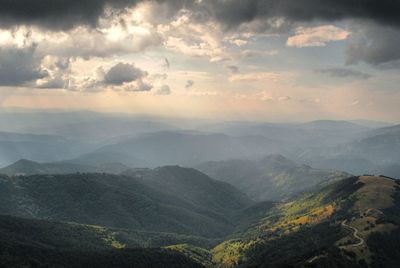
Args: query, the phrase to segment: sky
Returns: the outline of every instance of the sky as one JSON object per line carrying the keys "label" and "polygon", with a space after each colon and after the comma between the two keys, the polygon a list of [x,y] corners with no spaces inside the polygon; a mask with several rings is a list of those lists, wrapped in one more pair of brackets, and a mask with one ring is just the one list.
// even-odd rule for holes
{"label": "sky", "polygon": [[390,0],[187,0],[0,0],[0,108],[89,110],[108,112],[238,120],[291,121],[304,121],[320,119],[362,119],[395,122],[400,122],[400,15],[400,1]]}

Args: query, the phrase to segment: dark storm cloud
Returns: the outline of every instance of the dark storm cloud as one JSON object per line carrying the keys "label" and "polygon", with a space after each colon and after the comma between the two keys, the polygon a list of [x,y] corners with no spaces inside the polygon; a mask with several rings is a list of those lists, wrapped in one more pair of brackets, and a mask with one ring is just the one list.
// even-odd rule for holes
{"label": "dark storm cloud", "polygon": [[325,20],[330,21],[344,19],[351,19],[355,18],[362,19],[369,19],[384,24],[400,26],[400,16],[397,14],[400,7],[400,1],[392,0],[366,0],[362,1],[358,0],[246,0],[231,0],[219,1],[216,0],[212,1],[202,1],[203,4],[210,13],[214,14],[214,17],[228,26],[235,26],[245,22],[249,22],[258,19],[272,18],[281,17],[294,22],[308,22],[314,20]]}
{"label": "dark storm cloud", "polygon": [[24,24],[32,24],[51,29],[62,30],[68,29],[80,25],[86,25],[95,26],[99,18],[103,13],[106,6],[110,6],[119,9],[123,8],[127,6],[136,4],[137,0],[0,0],[0,25],[4,26],[8,26]]}
{"label": "dark storm cloud", "polygon": [[347,42],[347,54],[348,58],[347,60],[349,64],[355,64],[359,62],[364,62],[382,68],[399,68],[398,62],[394,64],[391,62],[399,61],[400,59],[400,31],[392,27],[380,27],[379,25],[371,24],[357,24],[352,26],[351,31],[353,32]]}
{"label": "dark storm cloud", "polygon": [[119,63],[114,66],[105,74],[104,81],[105,84],[114,85],[121,85],[124,83],[126,83],[138,80],[144,77],[145,76],[147,76],[147,72],[143,71],[140,69],[131,64],[121,63]]}
{"label": "dark storm cloud", "polygon": [[319,69],[315,71],[318,73],[327,74],[331,76],[331,77],[342,78],[352,78],[364,80],[369,78],[373,76],[370,74],[354,70],[345,68],[328,68],[326,69]]}
{"label": "dark storm cloud", "polygon": [[[369,19],[383,24],[400,26],[400,17],[398,13],[400,6],[400,1],[392,0],[363,0],[287,0],[205,0],[201,1],[189,0],[158,0],[159,3],[163,3],[165,7],[174,11],[168,12],[171,16],[182,7],[194,11],[198,20],[206,20],[213,19],[221,22],[227,26],[231,27],[258,19],[282,17],[289,21],[304,22],[315,20],[336,20],[348,18],[354,18]],[[68,29],[78,25],[86,25],[95,26],[99,18],[103,13],[106,6],[110,6],[119,9],[134,5],[142,0],[1,0],[0,5],[0,23],[4,26],[23,24],[36,24],[51,29]]]}
{"label": "dark storm cloud", "polygon": [[[400,9],[400,0],[256,0],[146,0],[160,3],[157,11],[153,16],[154,23],[164,23],[183,9],[192,11],[191,19],[199,23],[212,21],[221,23],[227,31],[236,31],[242,23],[257,21],[257,23],[246,26],[250,32],[261,32],[271,30],[286,32],[301,23],[317,21],[328,22],[333,22],[345,19],[362,23],[359,27],[359,33],[353,30],[349,39],[347,52],[349,64],[364,62],[377,66],[393,66],[388,64],[400,60],[399,48],[400,38],[400,18],[398,14]],[[0,0],[0,27],[6,28],[21,25],[37,25],[49,30],[66,30],[79,26],[96,27],[99,18],[103,16],[107,6],[113,8],[115,14],[127,7],[131,7],[144,0]],[[120,53],[124,51],[128,52],[132,46],[126,45],[107,47],[103,38],[98,38],[96,42],[86,42],[96,44],[96,46],[85,49],[77,42],[82,47],[74,48],[70,51],[58,52],[70,57],[73,53],[84,56],[93,55],[104,57],[116,50]],[[150,36],[145,43],[139,45],[134,51],[139,51],[151,44],[157,44],[161,42],[158,36]],[[168,69],[169,63],[166,59],[165,65]],[[62,50],[62,46],[52,50]],[[103,43],[104,46],[97,45]]]}
{"label": "dark storm cloud", "polygon": [[35,52],[36,46],[32,45],[32,46],[24,48],[10,47],[6,47],[0,48],[0,86],[17,86],[26,84],[45,77],[49,74],[41,68],[41,58],[36,57]]}
{"label": "dark storm cloud", "polygon": [[[137,92],[142,91],[150,91],[153,87],[153,85],[145,81],[145,79],[148,75],[148,73],[136,67],[132,64],[124,63],[119,63],[112,67],[105,73],[103,81],[100,81],[100,84],[111,86],[123,86],[127,84],[125,83],[129,83],[124,90],[127,91]],[[135,82],[131,83],[130,82]]]}

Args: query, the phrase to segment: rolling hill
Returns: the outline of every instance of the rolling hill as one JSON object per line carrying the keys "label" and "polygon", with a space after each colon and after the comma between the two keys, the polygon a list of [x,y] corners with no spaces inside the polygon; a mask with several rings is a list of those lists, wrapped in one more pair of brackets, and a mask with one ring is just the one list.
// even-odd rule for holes
{"label": "rolling hill", "polygon": [[[400,242],[400,182],[386,177],[362,176],[350,178],[333,183],[314,193],[309,193],[290,202],[277,204],[273,207],[265,210],[264,214],[255,219],[243,231],[235,233],[226,241],[209,251],[204,263],[211,259],[212,267],[397,267],[400,257],[398,253],[398,246]],[[185,254],[189,251],[182,247],[176,249]]]}
{"label": "rolling hill", "polygon": [[[233,187],[211,179],[195,170],[176,167],[158,168],[151,176],[154,181],[168,180],[172,188],[152,186],[150,182],[129,176],[102,174],[37,175],[12,177],[0,176],[0,214],[10,215],[40,219],[46,219],[121,228],[134,229],[145,231],[165,232],[199,236],[213,238],[226,236],[234,228],[234,224],[229,220],[236,212],[250,205],[252,201]],[[191,185],[195,185],[198,196],[185,194],[184,190],[189,188],[185,187],[172,191],[174,180],[183,181],[191,179]]]}
{"label": "rolling hill", "polygon": [[21,159],[31,159],[35,161],[57,161],[75,157],[94,149],[91,145],[86,144],[54,135],[41,135],[25,133],[0,132],[0,167],[10,164]]}
{"label": "rolling hill", "polygon": [[[98,226],[91,226],[68,223],[60,223],[41,220],[24,219],[7,216],[0,216],[0,262],[0,267],[144,267],[203,267],[176,251],[165,249],[153,249],[147,248],[125,249],[125,247],[137,247],[138,236],[133,235],[134,232],[129,233],[118,230],[113,230]],[[118,241],[123,240],[124,244]]]}
{"label": "rolling hill", "polygon": [[315,146],[320,147],[332,146],[350,141],[359,138],[372,129],[363,125],[346,121],[324,120],[318,120],[304,123],[268,123],[246,122],[229,122],[213,124],[204,126],[200,129],[204,131],[210,131],[224,133],[233,136],[261,136],[278,141],[286,146],[286,148],[302,148]]}
{"label": "rolling hill", "polygon": [[[90,158],[94,156],[105,159],[114,157],[114,155],[122,155],[126,159],[118,161],[126,165],[136,167],[154,167],[166,165],[174,165],[193,166],[209,160],[220,160],[229,159],[235,157],[261,156],[267,153],[273,153],[281,150],[281,145],[276,141],[260,136],[252,136],[234,137],[223,134],[218,134],[188,131],[163,131],[161,132],[147,133],[134,138],[130,138],[108,145],[102,147],[92,153]],[[137,166],[137,159],[145,161],[146,165]]]}
{"label": "rolling hill", "polygon": [[367,132],[363,135],[351,141],[334,146],[320,148],[314,147],[302,149],[293,154],[294,160],[320,168],[327,168],[343,170],[356,174],[372,173],[385,174],[385,170],[392,170],[390,176],[399,177],[400,173],[396,172],[392,167],[399,164],[397,160],[400,158],[400,126],[394,126],[376,129]]}
{"label": "rolling hill", "polygon": [[80,172],[81,173],[99,173],[101,172],[113,174],[117,174],[130,168],[120,163],[104,163],[94,166],[79,164],[67,161],[40,163],[24,159],[22,159],[4,168],[0,169],[0,174],[5,174],[10,176],[19,175],[26,175],[49,174],[67,174]]}
{"label": "rolling hill", "polygon": [[177,166],[166,166],[154,169],[134,169],[126,171],[122,174],[134,177],[153,189],[162,189],[163,192],[173,196],[177,196],[189,203],[223,213],[227,213],[236,212],[253,204],[252,200],[230,184],[212,179],[206,175],[195,169],[191,168],[180,168]]}
{"label": "rolling hill", "polygon": [[8,132],[44,134],[60,136],[72,140],[91,143],[103,143],[116,138],[127,135],[133,136],[142,133],[152,132],[164,130],[173,130],[177,128],[170,124],[165,122],[165,118],[154,118],[147,116],[134,116],[127,114],[121,114],[101,113],[90,111],[59,112],[53,111],[42,111],[29,112],[25,111],[15,112],[6,112],[2,111],[0,114],[0,131]]}
{"label": "rolling hill", "polygon": [[280,201],[287,199],[305,191],[326,185],[334,181],[349,177],[347,173],[338,171],[313,169],[309,166],[303,165],[298,165],[292,161],[287,159],[280,155],[271,155],[258,160],[234,160],[211,162],[207,162],[197,166],[199,170],[212,177],[231,184],[235,186],[254,199],[259,201],[268,200]]}
{"label": "rolling hill", "polygon": [[[309,192],[292,199],[288,202],[267,202],[253,203],[236,189],[222,182],[216,182],[197,170],[169,166],[155,169],[135,169],[127,171],[125,175],[89,174],[1,177],[0,214],[17,214],[24,219],[13,216],[0,216],[0,238],[3,242],[0,246],[0,264],[9,267],[40,265],[67,267],[114,267],[170,267],[221,267],[396,267],[400,259],[397,246],[400,242],[400,183],[392,178],[372,176],[353,177],[332,182],[313,192]],[[225,241],[214,239],[215,235],[225,235]],[[202,235],[210,238],[192,236],[188,233]],[[120,227],[128,221],[127,228]],[[155,250],[147,247],[162,247]]]}

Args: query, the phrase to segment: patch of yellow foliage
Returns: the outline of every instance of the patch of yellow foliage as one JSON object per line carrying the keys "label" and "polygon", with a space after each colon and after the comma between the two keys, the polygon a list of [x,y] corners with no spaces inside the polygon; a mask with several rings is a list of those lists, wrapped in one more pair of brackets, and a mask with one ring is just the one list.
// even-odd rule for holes
{"label": "patch of yellow foliage", "polygon": [[335,209],[333,205],[329,203],[329,205],[311,210],[307,215],[297,217],[297,218],[281,223],[271,228],[271,231],[275,231],[279,228],[284,229],[288,227],[294,227],[299,225],[308,224],[316,224],[330,217],[334,213]]}
{"label": "patch of yellow foliage", "polygon": [[246,243],[239,241],[230,240],[223,243],[214,248],[212,252],[213,254],[213,263],[217,263],[219,267],[231,267],[235,266],[239,264],[245,260],[245,252],[256,244],[262,241],[259,239],[257,239]]}

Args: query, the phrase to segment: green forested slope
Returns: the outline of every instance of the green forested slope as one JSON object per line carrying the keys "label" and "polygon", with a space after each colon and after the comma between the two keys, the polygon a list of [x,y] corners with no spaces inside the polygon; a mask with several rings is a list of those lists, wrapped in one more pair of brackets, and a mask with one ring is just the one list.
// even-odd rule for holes
{"label": "green forested slope", "polygon": [[[141,179],[121,175],[93,174],[39,175],[10,177],[4,176],[0,177],[0,214],[80,223],[120,228],[159,232],[165,232],[208,237],[212,238],[225,236],[231,232],[235,224],[230,220],[234,213],[252,203],[244,195],[230,186],[212,180],[195,170],[169,167],[166,172],[152,174],[154,180],[145,182]],[[167,180],[174,180],[177,175],[181,181],[198,178],[197,189],[198,195],[193,194],[185,195],[180,188],[177,193],[166,187],[152,187],[152,182]]]}

